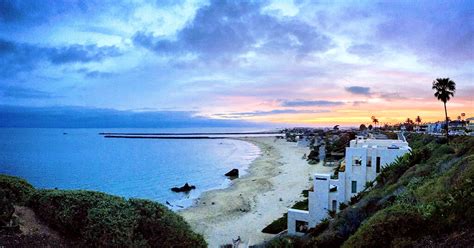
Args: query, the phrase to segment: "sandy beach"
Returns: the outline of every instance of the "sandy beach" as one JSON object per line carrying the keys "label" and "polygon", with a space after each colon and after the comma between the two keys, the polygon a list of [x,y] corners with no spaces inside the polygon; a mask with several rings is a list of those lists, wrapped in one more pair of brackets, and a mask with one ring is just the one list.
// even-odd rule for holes
{"label": "sandy beach", "polygon": [[333,168],[323,167],[321,163],[314,165],[309,165],[306,160],[302,159],[303,155],[309,153],[309,148],[297,147],[296,144],[272,137],[244,138],[243,140],[256,144],[260,149],[262,154],[249,167],[248,174],[241,178],[235,179],[229,188],[207,192],[197,199],[194,206],[179,212],[196,232],[203,234],[210,247],[218,247],[223,244],[231,244],[232,240],[240,236],[243,243],[250,245],[257,244],[270,239],[275,235],[263,234],[261,230],[284,213],[297,201],[302,199],[301,191],[311,186],[310,176],[318,172],[331,172]]}

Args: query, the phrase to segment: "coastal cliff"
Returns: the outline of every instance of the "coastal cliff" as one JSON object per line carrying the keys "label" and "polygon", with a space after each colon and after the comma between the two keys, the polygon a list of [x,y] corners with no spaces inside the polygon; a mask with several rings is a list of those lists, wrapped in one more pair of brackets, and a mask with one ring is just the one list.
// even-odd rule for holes
{"label": "coastal cliff", "polygon": [[444,247],[469,247],[474,241],[473,229],[474,217],[474,137],[454,137],[448,144],[445,138],[415,134],[409,134],[408,140],[413,150],[384,169],[374,182],[367,184],[365,190],[351,200],[348,205],[341,205],[341,211],[333,217],[325,220],[302,237],[282,237],[274,240],[267,245],[271,247]]}
{"label": "coastal cliff", "polygon": [[0,205],[1,215],[0,244],[9,247],[131,247],[207,247],[206,243],[201,235],[194,233],[186,222],[179,216],[159,203],[140,199],[127,199],[99,192],[80,190],[37,190],[22,178],[0,175]]}

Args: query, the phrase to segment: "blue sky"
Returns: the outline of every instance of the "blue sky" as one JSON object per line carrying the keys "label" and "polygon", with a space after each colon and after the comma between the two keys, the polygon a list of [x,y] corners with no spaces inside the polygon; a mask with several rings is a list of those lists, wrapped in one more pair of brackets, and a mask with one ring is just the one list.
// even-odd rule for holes
{"label": "blue sky", "polygon": [[370,116],[375,115],[383,122],[395,122],[420,115],[426,120],[442,119],[442,107],[433,96],[430,83],[437,77],[451,77],[457,84],[458,91],[448,106],[453,118],[462,112],[473,115],[474,76],[474,1],[108,1],[16,1],[0,0],[0,103],[3,111],[51,111],[55,109],[71,109],[121,111],[152,115],[158,113],[184,113],[191,118],[205,118],[315,125],[340,124],[353,124],[370,121]]}

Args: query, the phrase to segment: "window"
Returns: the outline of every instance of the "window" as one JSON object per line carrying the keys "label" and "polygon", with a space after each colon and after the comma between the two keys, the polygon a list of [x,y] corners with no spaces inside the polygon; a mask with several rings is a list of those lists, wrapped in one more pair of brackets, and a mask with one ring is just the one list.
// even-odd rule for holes
{"label": "window", "polygon": [[381,163],[381,159],[382,158],[378,157],[376,159],[376,173],[379,173],[380,171]]}
{"label": "window", "polygon": [[337,209],[337,200],[333,200],[332,203],[332,211],[336,211]]}
{"label": "window", "polygon": [[353,166],[360,166],[362,165],[362,161],[361,157],[357,156],[353,156]]}
{"label": "window", "polygon": [[371,167],[372,158],[373,157],[369,156],[368,155],[366,165],[367,167]]}
{"label": "window", "polygon": [[351,190],[352,193],[357,193],[357,181],[352,181]]}
{"label": "window", "polygon": [[308,222],[304,221],[302,221],[296,220],[295,227],[296,227],[296,231],[302,233],[306,233],[308,230],[309,229]]}

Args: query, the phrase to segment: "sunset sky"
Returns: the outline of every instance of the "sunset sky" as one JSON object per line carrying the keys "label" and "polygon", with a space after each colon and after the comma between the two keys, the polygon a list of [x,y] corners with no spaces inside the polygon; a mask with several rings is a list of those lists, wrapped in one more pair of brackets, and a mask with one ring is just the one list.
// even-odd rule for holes
{"label": "sunset sky", "polygon": [[68,113],[135,113],[163,118],[196,119],[220,119],[305,125],[356,125],[370,122],[370,116],[375,115],[381,123],[393,123],[420,115],[425,122],[442,119],[444,115],[442,103],[435,100],[431,86],[433,79],[447,76],[457,83],[456,95],[448,104],[448,114],[454,119],[464,111],[468,117],[474,116],[474,1],[196,1],[70,1],[50,0],[18,1],[0,0],[0,114],[11,117],[30,112],[49,114],[64,111]]}

